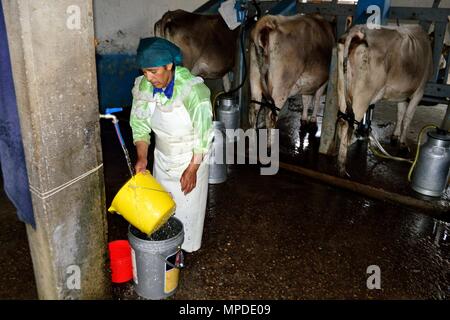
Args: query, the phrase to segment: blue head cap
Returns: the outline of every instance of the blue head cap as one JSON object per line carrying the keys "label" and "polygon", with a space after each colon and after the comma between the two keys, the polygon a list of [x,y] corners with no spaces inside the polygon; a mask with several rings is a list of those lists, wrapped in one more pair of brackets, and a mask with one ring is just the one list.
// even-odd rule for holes
{"label": "blue head cap", "polygon": [[141,39],[137,51],[137,64],[141,69],[145,68],[158,67],[173,63],[176,65],[181,65],[182,61],[182,54],[180,48],[174,44],[167,40],[162,38],[156,37],[147,38]]}

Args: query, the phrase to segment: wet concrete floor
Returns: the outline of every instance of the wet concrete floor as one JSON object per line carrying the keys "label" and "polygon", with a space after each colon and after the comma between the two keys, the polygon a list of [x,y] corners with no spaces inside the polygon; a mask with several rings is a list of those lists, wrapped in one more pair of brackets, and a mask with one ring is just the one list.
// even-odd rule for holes
{"label": "wet concrete floor", "polygon": [[[202,247],[199,251],[186,255],[185,268],[181,271],[178,291],[171,299],[423,299],[450,299],[450,224],[441,219],[436,219],[413,209],[382,201],[373,200],[351,192],[331,187],[281,169],[276,176],[262,176],[257,165],[230,165],[227,182],[217,185],[210,185]],[[37,295],[24,225],[18,221],[13,208],[2,193],[0,197],[2,226],[6,226],[0,234],[0,241],[4,246],[4,254],[0,255],[0,269],[2,276],[0,299],[36,299]],[[102,126],[102,135],[107,207],[111,203],[113,196],[130,176],[111,123],[104,122]],[[108,215],[109,240],[126,239],[128,224],[122,217],[104,212]],[[131,283],[115,285],[112,294],[113,299],[140,299],[134,292]],[[293,162],[307,166],[318,161],[327,162],[312,152],[306,152],[301,158],[290,152],[282,156]],[[381,289],[367,289],[367,281],[371,274],[367,273],[368,266],[379,266],[381,277]],[[120,123],[132,157],[135,158],[125,114]],[[315,151],[318,142],[312,138],[309,150]]]}
{"label": "wet concrete floor", "polygon": [[[260,176],[258,167],[236,166],[231,171],[226,183],[210,186],[202,249],[186,256],[186,268],[182,270],[178,293],[174,295],[173,299],[430,299],[448,299],[450,295],[450,256],[449,225],[417,212],[393,205],[367,199],[346,191],[334,189],[284,171],[275,176]],[[369,290],[366,283],[369,276],[366,269],[372,265],[379,266],[381,273],[381,290]],[[116,292],[116,299],[138,299],[129,286],[127,290]]]}
{"label": "wet concrete floor", "polygon": [[[441,213],[450,212],[450,188],[446,189],[441,198],[434,198],[423,196],[413,191],[407,178],[411,167],[410,163],[380,158],[374,155],[368,146],[367,138],[361,137],[357,139],[354,133],[353,143],[349,148],[346,168],[349,180],[397,194],[419,199],[433,204],[441,208],[441,212],[435,212],[434,215],[441,215],[440,219],[448,219],[448,215]],[[300,166],[333,176],[338,176],[337,172],[336,157],[324,156],[319,153],[323,107],[322,103],[319,113],[317,128],[312,128],[310,124],[302,127],[300,121],[301,104],[298,99],[290,99],[280,114],[277,126],[280,130],[280,157],[282,161]],[[399,148],[390,145],[390,138],[395,126],[397,109],[395,104],[389,103],[380,103],[375,106],[373,121],[371,128],[383,146],[391,155],[409,159],[414,159],[417,146],[417,141],[420,130],[426,125],[430,124],[441,125],[447,106],[443,105],[431,106],[418,106],[407,134],[407,144],[410,150],[406,153],[401,153]],[[421,142],[426,142],[426,134],[423,134]]]}

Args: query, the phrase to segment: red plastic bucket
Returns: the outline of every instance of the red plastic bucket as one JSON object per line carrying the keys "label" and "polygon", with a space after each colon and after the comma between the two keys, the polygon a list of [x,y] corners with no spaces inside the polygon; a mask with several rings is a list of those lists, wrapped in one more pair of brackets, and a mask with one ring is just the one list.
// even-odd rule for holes
{"label": "red plastic bucket", "polygon": [[112,282],[117,283],[121,283],[129,281],[133,278],[132,266],[131,255],[131,248],[128,240],[117,240],[109,243],[108,247],[109,247],[110,264],[112,277]]}

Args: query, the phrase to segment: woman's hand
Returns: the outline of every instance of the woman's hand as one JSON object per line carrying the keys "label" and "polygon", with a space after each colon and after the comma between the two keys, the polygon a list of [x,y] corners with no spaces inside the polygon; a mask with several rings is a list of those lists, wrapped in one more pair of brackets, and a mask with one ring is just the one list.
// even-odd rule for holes
{"label": "woman's hand", "polygon": [[190,163],[183,173],[181,178],[180,180],[182,193],[183,191],[185,195],[189,193],[196,187],[197,175],[198,168],[199,168],[203,158],[203,154],[194,154],[190,162]]}
{"label": "woman's hand", "polygon": [[185,170],[182,175],[181,180],[180,178],[181,188],[182,192],[186,195],[192,191],[195,188],[197,179],[197,171],[199,166],[191,163]]}
{"label": "woman's hand", "polygon": [[136,174],[141,172],[145,172],[147,169],[147,160],[145,159],[138,159],[135,165],[135,172]]}

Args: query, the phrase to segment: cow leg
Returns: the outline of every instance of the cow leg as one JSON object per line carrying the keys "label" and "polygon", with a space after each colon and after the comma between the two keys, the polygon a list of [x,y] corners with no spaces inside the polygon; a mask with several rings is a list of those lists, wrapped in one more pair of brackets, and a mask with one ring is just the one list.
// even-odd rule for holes
{"label": "cow leg", "polygon": [[226,92],[230,91],[231,87],[231,82],[229,77],[229,73],[226,73],[222,78],[224,91]]}
{"label": "cow leg", "polygon": [[342,176],[349,176],[347,172],[346,171],[345,163],[346,163],[349,141],[351,137],[349,133],[349,126],[348,122],[342,119],[341,118],[338,122],[338,128],[336,128],[336,129],[338,133],[340,142],[339,145],[339,149],[337,161],[338,161],[338,165],[339,175]]}
{"label": "cow leg", "polygon": [[[337,158],[339,174],[342,176],[344,176],[346,172],[345,168],[345,164],[347,156],[348,140],[348,133],[349,125],[344,119],[339,119],[337,122],[337,126],[336,131],[338,135],[339,139],[339,143],[338,156]],[[345,83],[345,79],[343,69],[343,60],[344,45],[338,42],[338,80],[337,84],[338,102],[339,110],[344,113],[345,113],[347,107],[346,102],[344,88]]]}
{"label": "cow leg", "polygon": [[[248,115],[249,119],[249,123],[251,127],[257,129],[260,125],[261,121],[261,117],[258,117],[258,116],[260,112],[261,111],[262,115],[260,116],[264,116],[265,112],[264,113],[265,110],[259,110],[261,109],[261,105],[256,103],[251,102],[249,105],[249,111]],[[260,92],[253,92],[253,88],[252,90],[252,100],[261,102],[262,100],[262,93]]]}
{"label": "cow leg", "polygon": [[[254,47],[255,46],[251,46],[250,53],[250,70],[249,75],[251,95],[251,100],[262,102],[262,92],[261,79],[261,75],[257,61],[256,53]],[[258,128],[258,121],[257,116],[261,107],[261,105],[251,102],[249,108],[249,121],[250,125],[254,128]]]}
{"label": "cow leg", "polygon": [[324,93],[327,83],[326,81],[316,92],[314,98],[314,102],[313,113],[310,119],[310,122],[317,122],[317,115],[320,105],[320,100],[322,96]]}
{"label": "cow leg", "polygon": [[302,100],[303,108],[301,122],[302,126],[307,124],[308,119],[308,111],[313,100],[313,96],[309,95],[302,95]]}
{"label": "cow leg", "polygon": [[401,132],[402,124],[404,117],[408,104],[407,102],[400,102],[398,103],[397,116],[397,120],[395,128],[390,140],[391,140],[391,145],[396,146],[398,145],[399,139]]}
{"label": "cow leg", "polygon": [[[257,117],[261,107],[259,104],[251,103],[250,104],[249,109],[249,113],[248,115],[249,119],[249,123],[251,127],[256,129],[258,128]],[[259,96],[255,95],[256,96],[252,96],[252,100],[261,101],[262,97],[262,95]]]}
{"label": "cow leg", "polygon": [[271,146],[272,140],[272,136],[274,135],[275,125],[276,127],[277,116],[273,114],[274,113],[270,110],[266,109],[266,116],[265,121],[266,119],[266,125],[268,141],[267,140],[268,146]]}
{"label": "cow leg", "polygon": [[[189,69],[191,73],[195,76],[198,76],[201,72],[200,67],[198,63],[196,63],[193,67]],[[186,61],[184,64],[185,65],[187,65]]]}
{"label": "cow leg", "polygon": [[406,143],[406,136],[408,131],[407,131],[414,115],[417,106],[421,100],[423,96],[423,90],[419,90],[414,93],[414,94],[412,98],[409,103],[403,118],[400,139],[400,149],[407,150],[408,150],[408,147]]}

